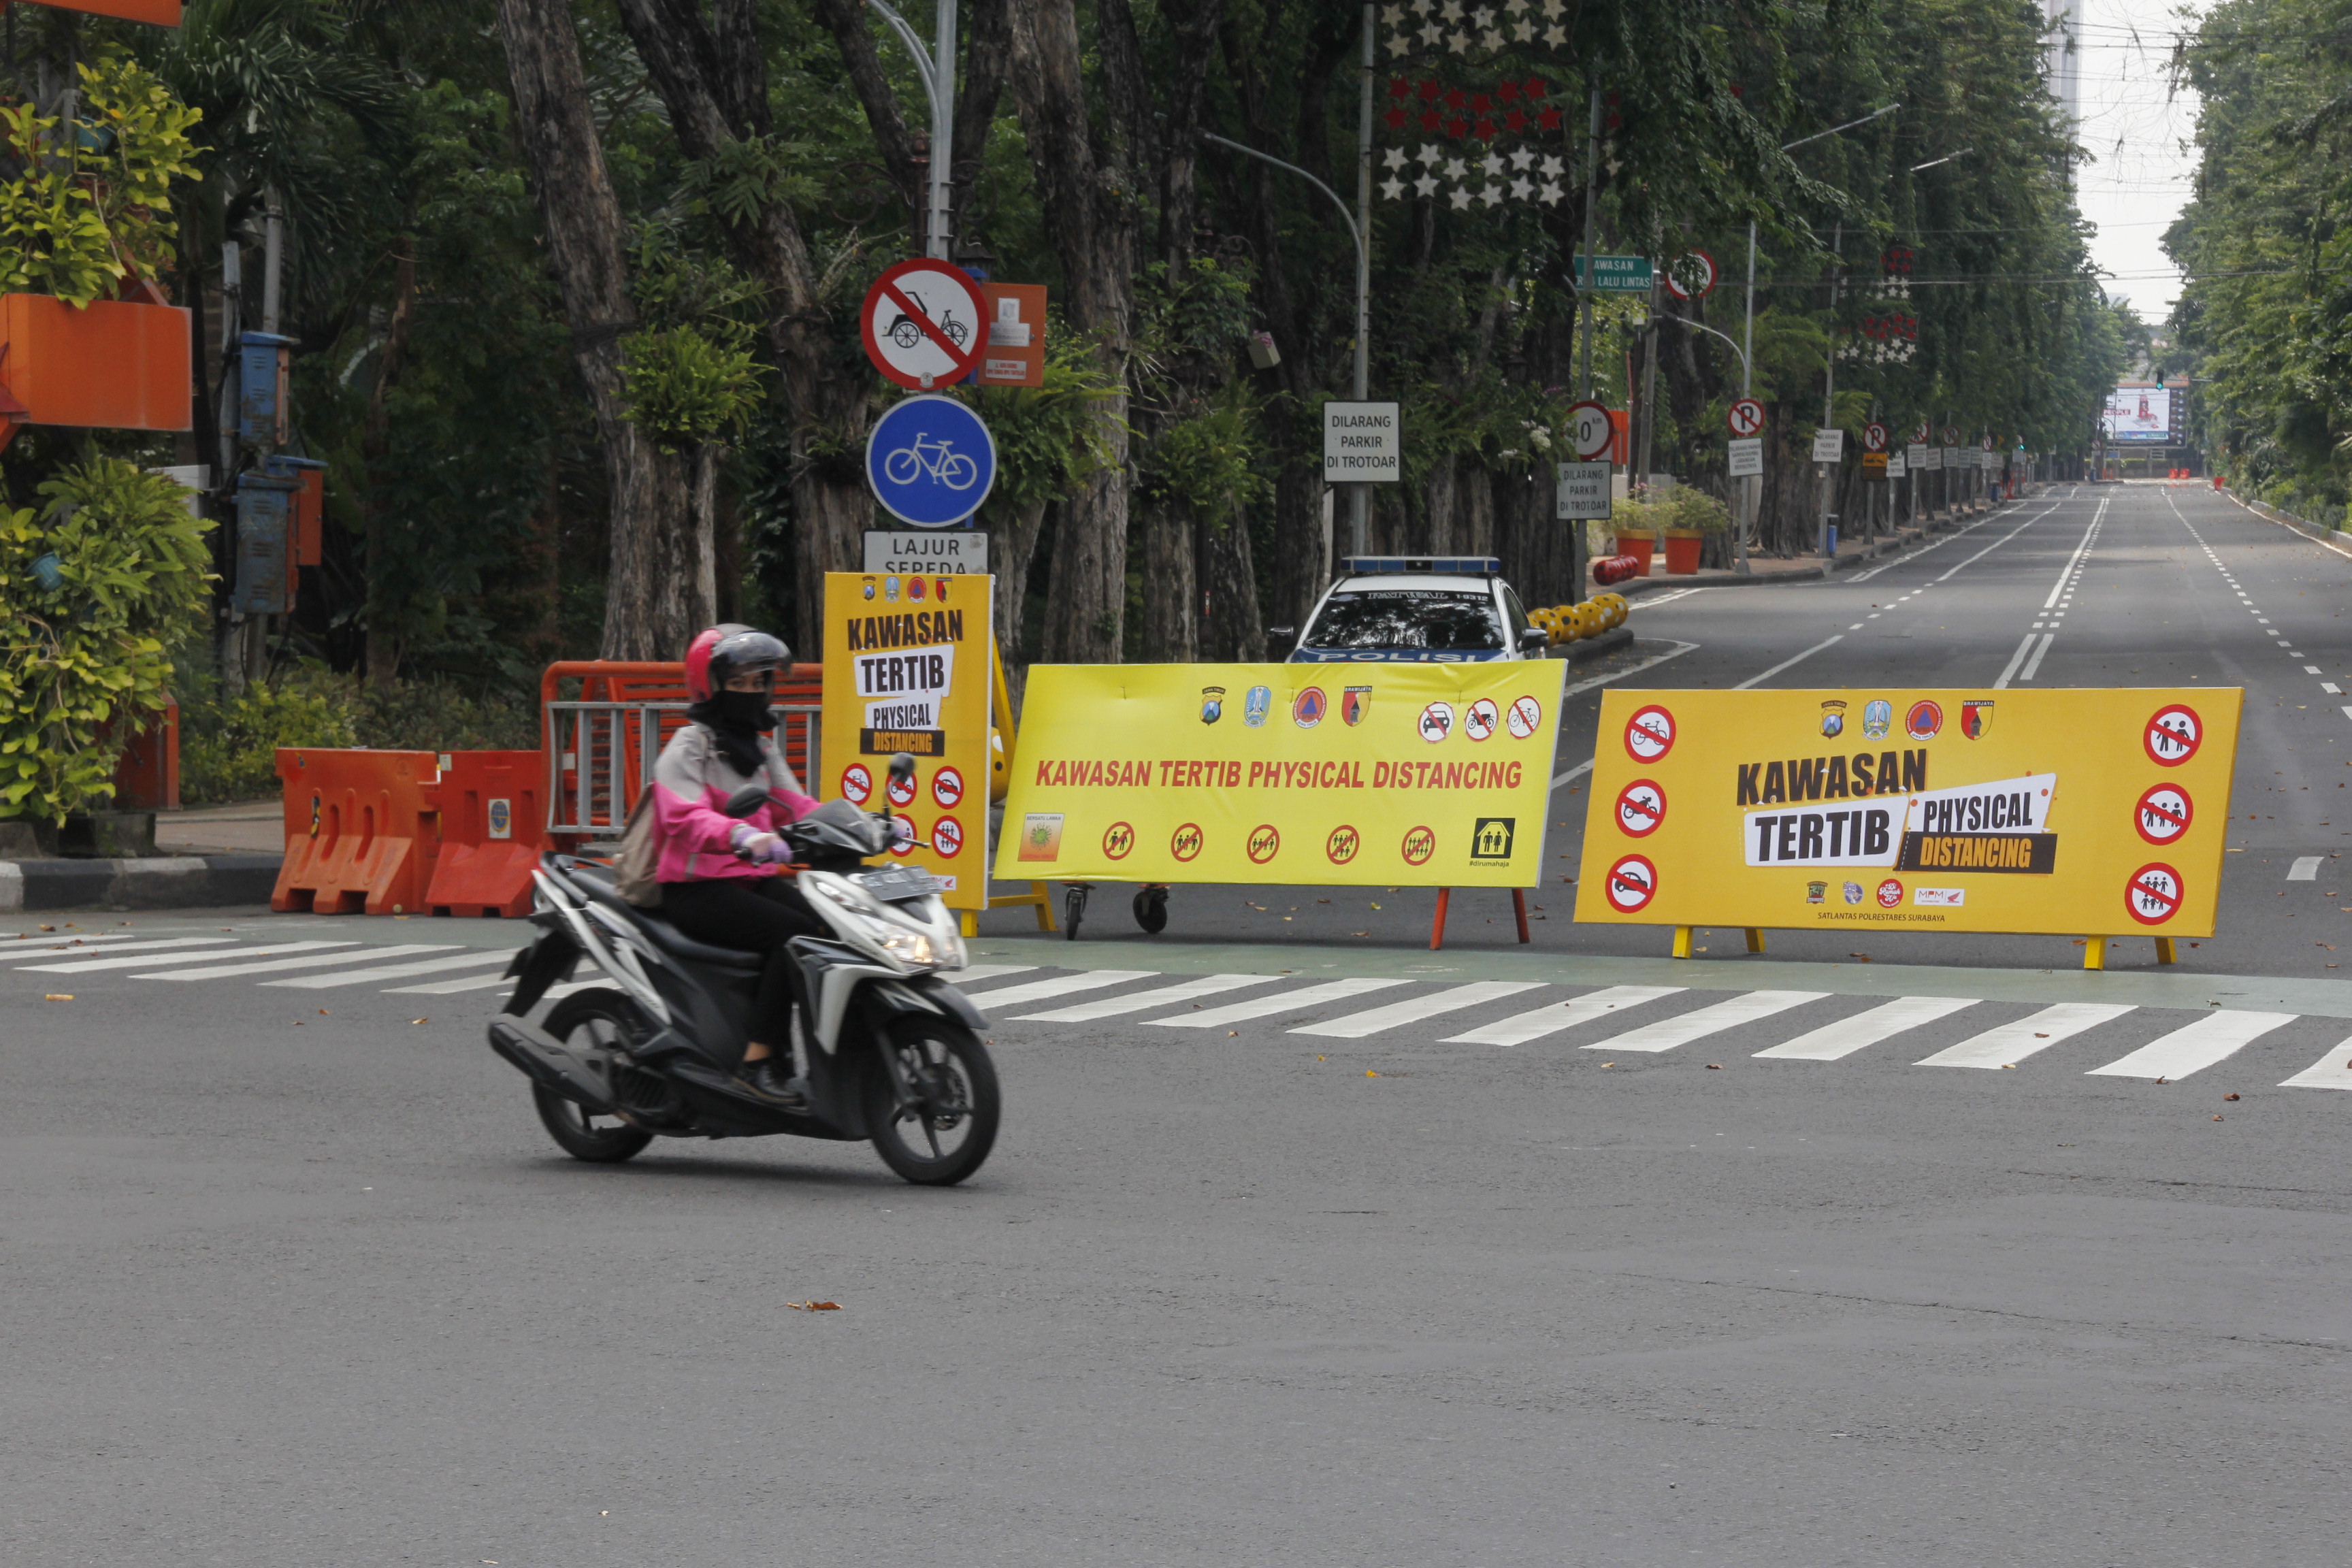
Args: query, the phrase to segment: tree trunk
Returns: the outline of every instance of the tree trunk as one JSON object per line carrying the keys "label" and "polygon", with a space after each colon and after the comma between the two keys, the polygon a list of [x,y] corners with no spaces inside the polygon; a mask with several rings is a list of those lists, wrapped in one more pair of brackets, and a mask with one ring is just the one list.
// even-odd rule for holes
{"label": "tree trunk", "polygon": [[1264,618],[1257,594],[1257,577],[1246,513],[1237,506],[1229,508],[1222,527],[1211,525],[1205,562],[1208,576],[1207,656],[1216,662],[1263,663],[1268,656]]}
{"label": "tree trunk", "polygon": [[1049,502],[1041,499],[1014,507],[1003,507],[992,513],[989,525],[992,572],[994,576],[994,624],[999,649],[1017,706],[1031,653],[1026,646],[1025,612],[1031,562]]}
{"label": "tree trunk", "polygon": [[1140,656],[1144,662],[1191,662],[1197,658],[1194,525],[1186,509],[1174,501],[1160,500],[1143,503],[1137,523],[1142,553]]}
{"label": "tree trunk", "polygon": [[404,366],[417,291],[413,241],[404,235],[395,264],[394,298],[375,384],[370,395],[362,443],[365,474],[361,489],[366,595],[364,627],[364,670],[369,684],[387,688],[397,676],[399,651],[394,609],[387,597],[390,560],[384,493],[395,477],[388,469],[390,441],[388,397]]}
{"label": "tree trunk", "polygon": [[1126,589],[1129,372],[1134,305],[1135,228],[1131,180],[1118,148],[1119,137],[1099,138],[1091,132],[1074,0],[1012,0],[1012,57],[1021,114],[1045,216],[1062,260],[1068,317],[1074,326],[1092,338],[1097,369],[1116,392],[1088,405],[1109,460],[1071,497],[1056,537],[1044,657],[1061,662],[1113,662],[1121,657]]}
{"label": "tree trunk", "polygon": [[620,367],[620,340],[637,321],[627,284],[624,226],[599,142],[570,9],[563,0],[499,0],[499,13],[513,89],[517,126],[536,191],[547,247],[562,293],[578,366],[592,400],[607,468],[612,552],[603,640],[604,658],[621,659],[665,659],[678,657],[696,627],[685,626],[674,591],[656,574],[675,570],[685,528],[684,489],[677,468],[627,418]]}

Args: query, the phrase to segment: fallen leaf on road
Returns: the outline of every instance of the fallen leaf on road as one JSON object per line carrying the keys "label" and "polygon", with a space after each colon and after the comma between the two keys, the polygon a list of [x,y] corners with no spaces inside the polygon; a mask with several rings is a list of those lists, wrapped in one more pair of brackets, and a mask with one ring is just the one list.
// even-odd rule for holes
{"label": "fallen leaf on road", "polygon": [[2221,1121],[2225,1119],[2220,1114],[2215,1114],[2211,1120],[2217,1122]]}
{"label": "fallen leaf on road", "polygon": [[787,1302],[786,1305],[795,1310],[809,1311],[826,1311],[842,1310],[838,1303],[827,1300],[812,1300],[805,1302]]}
{"label": "fallen leaf on road", "polygon": [[1370,903],[1370,908],[1374,910],[1380,910],[1383,908],[1380,903]]}
{"label": "fallen leaf on road", "polygon": [[44,923],[39,925],[39,930],[45,932],[51,932],[55,931],[57,928],[54,924]]}
{"label": "fallen leaf on road", "polygon": [[75,999],[74,994],[46,994],[44,1000],[50,1002],[69,1002]]}
{"label": "fallen leaf on road", "polygon": [[2015,1064],[2002,1064],[2001,1070],[2014,1070]]}
{"label": "fallen leaf on road", "polygon": [[1365,1076],[1368,1078],[1377,1078],[1381,1076],[1377,1071],[1370,1069],[1366,1069]]}
{"label": "fallen leaf on road", "polygon": [[2046,1033],[2041,1033],[2037,1032],[2034,1036],[2035,1038],[2047,1038],[2051,1037]]}
{"label": "fallen leaf on road", "polygon": [[2237,1101],[2242,1098],[2239,1094],[2235,1092],[2226,1094],[2223,1098],[2225,1101]]}
{"label": "fallen leaf on road", "polygon": [[419,1026],[426,1024],[430,1021],[427,1018],[421,1017],[412,1020],[412,1026]]}
{"label": "fallen leaf on road", "polygon": [[1237,1031],[1229,1031],[1228,1037],[1237,1037]]}
{"label": "fallen leaf on road", "polygon": [[318,1010],[318,1015],[322,1016],[331,1016],[328,1009],[321,1008]]}
{"label": "fallen leaf on road", "polygon": [[1722,1070],[1721,1064],[1706,1064],[1707,1070]]}

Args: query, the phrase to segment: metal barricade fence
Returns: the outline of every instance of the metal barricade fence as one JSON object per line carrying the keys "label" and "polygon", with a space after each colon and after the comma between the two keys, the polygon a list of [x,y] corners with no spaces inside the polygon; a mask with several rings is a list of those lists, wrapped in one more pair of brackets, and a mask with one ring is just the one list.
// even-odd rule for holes
{"label": "metal barricade fence", "polygon": [[[549,700],[542,704],[546,718],[550,833],[587,837],[617,838],[644,788],[651,782],[658,755],[670,736],[685,723],[686,701],[638,700]],[[787,756],[798,752],[805,762],[800,773],[803,789],[814,795],[820,772],[820,705],[779,703],[772,710],[783,718],[775,737]]]}

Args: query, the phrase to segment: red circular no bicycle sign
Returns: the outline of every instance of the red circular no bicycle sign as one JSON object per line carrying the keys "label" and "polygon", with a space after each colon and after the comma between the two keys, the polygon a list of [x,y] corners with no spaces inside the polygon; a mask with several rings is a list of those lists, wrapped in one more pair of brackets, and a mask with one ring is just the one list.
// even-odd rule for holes
{"label": "red circular no bicycle sign", "polygon": [[2158,862],[2147,864],[2132,874],[2125,890],[2126,909],[2133,920],[2146,926],[2165,923],[2179,911],[2185,892],[2179,873],[2171,866]]}
{"label": "red circular no bicycle sign", "polygon": [[1670,711],[1663,706],[1653,704],[1638,709],[1628,721],[1624,737],[1627,752],[1637,761],[1646,763],[1657,761],[1666,755],[1673,746],[1675,736],[1675,721]]}
{"label": "red circular no bicycle sign", "polygon": [[2139,798],[2135,806],[2134,825],[2140,837],[2151,845],[2165,846],[2175,842],[2190,827],[2194,814],[2193,800],[2179,784],[2164,784],[2150,787]]}
{"label": "red circular no bicycle sign", "polygon": [[882,274],[866,293],[859,321],[866,353],[880,374],[905,388],[926,391],[962,380],[977,364],[988,340],[982,288],[961,268],[941,259],[916,258],[896,264]]}
{"label": "red circular no bicycle sign", "polygon": [[1629,855],[1620,858],[1608,871],[1605,891],[1610,904],[1616,912],[1630,914],[1643,910],[1654,898],[1657,886],[1657,875],[1654,866],[1642,855]]}
{"label": "red circular no bicycle sign", "polygon": [[1615,807],[1617,823],[1622,831],[1630,837],[1644,837],[1661,826],[1666,809],[1666,798],[1662,787],[1653,781],[1643,778],[1628,784],[1619,794]]}
{"label": "red circular no bicycle sign", "polygon": [[2158,710],[2147,721],[2143,735],[2144,748],[2150,760],[2163,767],[2178,766],[2192,759],[2202,742],[2203,729],[2199,714],[2188,705],[2174,703]]}
{"label": "red circular no bicycle sign", "polygon": [[1765,411],[1760,402],[1748,396],[1733,401],[1727,414],[1727,422],[1732,435],[1742,438],[1755,437],[1761,431],[1765,419]]}
{"label": "red circular no bicycle sign", "polygon": [[872,776],[866,766],[862,763],[853,763],[845,767],[841,777],[841,793],[851,804],[862,805],[871,796],[873,785]]}

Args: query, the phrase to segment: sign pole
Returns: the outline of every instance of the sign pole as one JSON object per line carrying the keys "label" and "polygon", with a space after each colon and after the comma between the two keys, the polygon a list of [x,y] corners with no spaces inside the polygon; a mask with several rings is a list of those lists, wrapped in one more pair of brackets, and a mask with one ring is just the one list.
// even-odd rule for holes
{"label": "sign pole", "polygon": [[[1369,399],[1369,331],[1370,207],[1373,163],[1373,89],[1375,5],[1368,1],[1362,7],[1358,177],[1358,254],[1355,342],[1353,358],[1352,399],[1360,404]],[[1370,483],[1359,481],[1350,488],[1351,542],[1354,553],[1367,553]]]}
{"label": "sign pole", "polygon": [[934,45],[928,52],[911,27],[886,0],[866,0],[887,21],[909,50],[931,109],[925,256],[942,260],[948,257],[954,110],[956,47],[959,0],[936,0]]}
{"label": "sign pole", "polygon": [[[1752,397],[1753,333],[1757,225],[1752,219],[1748,226],[1747,279],[1745,309],[1742,397]],[[1735,536],[1735,574],[1749,575],[1748,535],[1760,508],[1760,475],[1742,481],[1742,517]]]}
{"label": "sign pole", "polygon": [[[1842,218],[1833,232],[1831,296],[1832,328],[1829,352],[1825,357],[1824,426],[1834,424],[1834,364],[1836,350],[1835,312],[1837,308],[1842,261]],[[1835,490],[1832,470],[1825,466],[1821,468],[1822,490],[1819,549],[1825,557],[1834,556],[1834,549],[1831,542],[1831,520]]]}
{"label": "sign pole", "polygon": [[1584,204],[1584,275],[1580,283],[1580,303],[1582,309],[1580,379],[1585,399],[1595,396],[1591,363],[1593,316],[1591,295],[1598,279],[1597,259],[1594,256],[1598,158],[1598,138],[1601,127],[1602,102],[1595,71],[1591,75],[1586,184]]}

